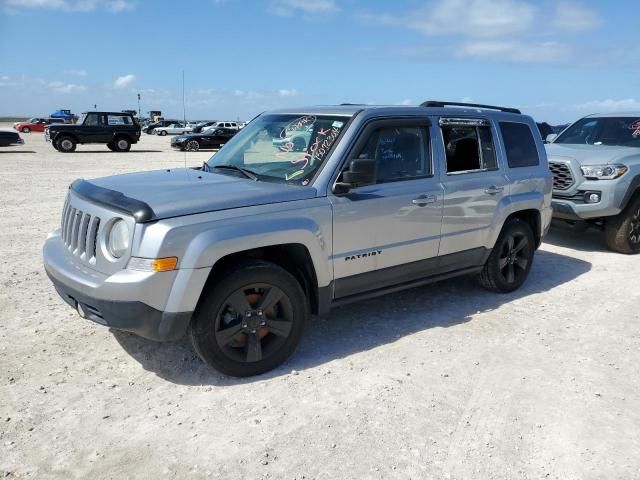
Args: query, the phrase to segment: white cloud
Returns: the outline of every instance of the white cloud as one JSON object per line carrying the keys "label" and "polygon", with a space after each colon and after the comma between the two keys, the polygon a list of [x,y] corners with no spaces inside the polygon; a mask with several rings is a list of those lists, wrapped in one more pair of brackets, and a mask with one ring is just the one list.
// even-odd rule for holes
{"label": "white cloud", "polygon": [[584,6],[568,1],[557,2],[554,6],[555,10],[552,15],[552,25],[555,29],[576,32],[591,30],[600,24],[600,19],[596,12]]}
{"label": "white cloud", "polygon": [[291,15],[297,12],[301,12],[307,14],[328,14],[335,13],[341,10],[336,3],[335,0],[274,0],[272,4],[272,12],[278,15],[286,16]]}
{"label": "white cloud", "polygon": [[80,76],[87,76],[87,74],[88,74],[86,70],[78,69],[67,69],[69,70],[65,70],[64,74],[65,73],[69,75]]}
{"label": "white cloud", "polygon": [[[530,0],[428,0],[422,7],[407,12],[390,14],[380,13],[366,13],[359,16],[365,22],[402,28],[416,31],[426,36],[442,40],[431,41],[429,45],[419,45],[390,48],[405,56],[449,58],[453,55],[459,58],[474,58],[512,63],[558,63],[579,56],[579,45],[571,46],[568,34],[594,29],[600,22],[596,12],[574,1],[566,0],[540,5]],[[590,58],[597,54],[592,50]]]}
{"label": "white cloud", "polygon": [[606,113],[632,111],[640,111],[640,100],[631,98],[617,100],[613,99],[595,100],[572,105],[572,109],[582,112],[593,113]]}
{"label": "white cloud", "polygon": [[291,97],[298,96],[299,92],[295,89],[279,89],[277,94],[281,97]]}
{"label": "white cloud", "polygon": [[87,88],[86,86],[79,84],[67,83],[59,81],[53,81],[48,83],[48,87],[56,92],[68,94],[69,93],[77,93],[85,91]]}
{"label": "white cloud", "polygon": [[430,36],[441,35],[461,35],[465,37],[497,37],[511,35],[529,30],[533,24],[536,8],[527,2],[515,0],[436,0],[428,3],[422,8],[400,15],[378,14],[366,14],[361,17],[367,21],[389,25],[393,25],[415,30]]}
{"label": "white cloud", "polygon": [[570,51],[569,47],[565,45],[553,42],[529,43],[516,40],[486,40],[482,41],[473,40],[463,43],[456,47],[455,53],[458,57],[484,59],[506,61],[513,63],[548,63],[561,61],[568,58]]}
{"label": "white cloud", "polygon": [[113,87],[119,89],[125,88],[129,86],[135,81],[136,77],[136,76],[132,74],[129,74],[118,77],[114,82]]}
{"label": "white cloud", "polygon": [[135,5],[135,0],[0,0],[0,8],[6,12],[16,13],[26,9],[38,9],[59,10],[71,12],[89,12],[99,9],[103,9],[115,13],[133,9]]}

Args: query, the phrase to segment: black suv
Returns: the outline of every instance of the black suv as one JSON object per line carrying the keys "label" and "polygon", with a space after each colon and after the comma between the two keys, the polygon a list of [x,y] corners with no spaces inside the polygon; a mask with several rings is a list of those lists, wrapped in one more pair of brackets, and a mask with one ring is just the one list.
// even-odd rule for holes
{"label": "black suv", "polygon": [[45,129],[45,139],[50,142],[59,152],[74,152],[77,144],[100,143],[106,144],[110,150],[120,152],[130,151],[131,145],[139,141],[141,133],[140,127],[131,113],[117,112],[84,112],[76,124],[53,124]]}

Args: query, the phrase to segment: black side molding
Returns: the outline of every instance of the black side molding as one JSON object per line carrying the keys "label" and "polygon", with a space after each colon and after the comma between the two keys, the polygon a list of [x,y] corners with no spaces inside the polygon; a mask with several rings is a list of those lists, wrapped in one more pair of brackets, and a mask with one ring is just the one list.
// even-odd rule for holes
{"label": "black side molding", "polygon": [[149,205],[145,202],[128,197],[119,192],[97,186],[83,179],[79,179],[70,184],[70,189],[76,194],[86,200],[124,213],[133,216],[137,223],[142,223],[151,221],[156,219],[155,213]]}

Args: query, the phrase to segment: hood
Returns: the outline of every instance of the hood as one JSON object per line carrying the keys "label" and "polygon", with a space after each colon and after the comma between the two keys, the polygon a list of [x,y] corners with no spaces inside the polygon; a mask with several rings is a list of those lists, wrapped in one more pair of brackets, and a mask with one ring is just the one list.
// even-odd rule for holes
{"label": "hood", "polygon": [[575,159],[582,165],[591,165],[604,164],[623,163],[627,160],[636,160],[640,159],[640,148],[635,147],[573,144],[558,144],[552,143],[545,146],[549,160],[556,158],[561,159],[562,157]]}
{"label": "hood", "polygon": [[[78,181],[72,185],[72,189],[89,200],[132,213],[138,221],[147,221],[184,215],[259,205],[308,199],[317,196],[316,188],[257,181],[234,176],[186,168],[127,174],[100,178],[89,181]],[[132,212],[141,210],[126,208],[130,203],[149,208],[142,208],[146,213],[139,217]]]}

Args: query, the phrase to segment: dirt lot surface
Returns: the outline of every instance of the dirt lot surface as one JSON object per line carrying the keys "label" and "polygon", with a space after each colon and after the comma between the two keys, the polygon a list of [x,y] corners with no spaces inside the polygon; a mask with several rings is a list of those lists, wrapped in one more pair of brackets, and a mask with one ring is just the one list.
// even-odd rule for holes
{"label": "dirt lot surface", "polygon": [[640,259],[608,252],[596,231],[579,234],[555,229],[538,252],[529,280],[521,290],[509,295],[487,294],[470,279],[453,280],[344,307],[309,323],[299,350],[287,364],[264,376],[241,380],[225,377],[206,368],[193,352],[187,340],[162,345],[113,331],[82,319],[58,297],[43,270],[40,250],[48,232],[58,227],[66,189],[72,180],[149,169],[199,164],[211,154],[170,152],[169,137],[144,136],[129,154],[112,153],[104,146],[79,146],[76,154],[61,154],[44,142],[42,133],[24,134],[25,146],[0,149],[0,212],[0,477],[49,479],[155,478],[288,479],[640,479]]}

